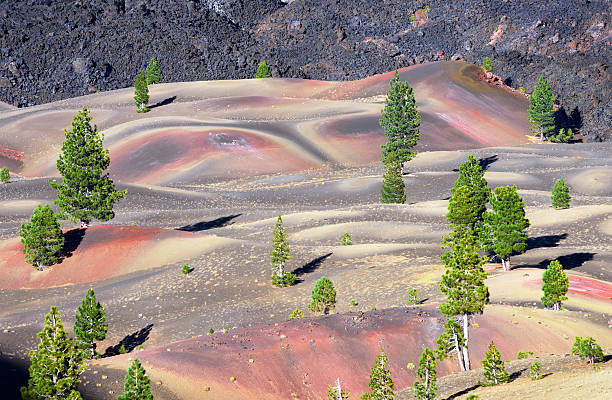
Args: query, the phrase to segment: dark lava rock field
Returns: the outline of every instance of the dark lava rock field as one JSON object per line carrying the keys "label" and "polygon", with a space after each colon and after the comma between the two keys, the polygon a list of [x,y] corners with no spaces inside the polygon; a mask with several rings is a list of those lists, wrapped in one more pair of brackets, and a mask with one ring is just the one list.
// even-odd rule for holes
{"label": "dark lava rock field", "polygon": [[0,4],[0,100],[21,107],[107,90],[132,86],[137,73],[145,68],[149,58],[155,57],[160,61],[165,81],[180,81],[249,78],[254,76],[258,63],[265,59],[271,65],[274,76],[332,80],[356,79],[427,61],[461,59],[478,64],[488,55],[492,60],[493,72],[502,77],[507,85],[531,92],[542,72],[548,77],[560,107],[559,125],[575,128],[590,141],[612,140],[611,76],[612,6],[609,0],[540,1],[536,0],[437,0],[421,1],[393,0],[84,0],[3,0]]}

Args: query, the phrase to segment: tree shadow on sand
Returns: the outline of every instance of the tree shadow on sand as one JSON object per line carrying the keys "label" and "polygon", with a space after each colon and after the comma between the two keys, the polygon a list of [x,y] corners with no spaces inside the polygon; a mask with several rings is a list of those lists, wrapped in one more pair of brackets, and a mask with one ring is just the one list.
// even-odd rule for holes
{"label": "tree shadow on sand", "polygon": [[177,96],[172,96],[172,97],[164,99],[164,100],[157,103],[153,105],[148,106],[149,109],[151,109],[167,105],[173,103],[175,99],[176,101]]}
{"label": "tree shadow on sand", "polygon": [[64,245],[60,254],[57,264],[62,263],[64,259],[71,257],[78,247],[82,241],[84,236],[86,232],[86,228],[78,228],[67,231],[63,234],[64,240]]}
{"label": "tree shadow on sand", "polygon": [[128,351],[126,352],[131,352],[139,346],[145,343],[149,336],[152,329],[154,325],[150,324],[145,327],[123,338],[117,345],[108,347],[103,355],[103,357],[115,356],[120,354],[120,349],[122,346]]}
{"label": "tree shadow on sand", "polygon": [[[560,256],[555,259],[560,262],[564,270],[574,269],[582,266],[585,262],[593,260],[594,256],[598,253],[586,252],[578,252]],[[513,269],[522,268],[533,268],[546,269],[552,260],[550,259],[546,259],[537,264],[523,265],[519,265],[513,266]]]}
{"label": "tree shadow on sand", "polygon": [[300,277],[304,275],[312,272],[319,268],[322,263],[329,257],[334,253],[329,253],[321,256],[314,259],[301,267],[297,268],[296,270],[292,271],[298,278],[297,283],[304,281]]}
{"label": "tree shadow on sand", "polygon": [[223,217],[222,217],[209,221],[203,221],[181,227],[175,229],[181,231],[196,232],[222,227],[229,225],[232,220],[242,215],[243,214],[235,214]]}
{"label": "tree shadow on sand", "polygon": [[527,238],[526,245],[526,250],[536,249],[539,248],[543,248],[558,247],[560,241],[566,239],[569,235],[566,233],[556,235],[548,235],[535,237],[531,237]]}

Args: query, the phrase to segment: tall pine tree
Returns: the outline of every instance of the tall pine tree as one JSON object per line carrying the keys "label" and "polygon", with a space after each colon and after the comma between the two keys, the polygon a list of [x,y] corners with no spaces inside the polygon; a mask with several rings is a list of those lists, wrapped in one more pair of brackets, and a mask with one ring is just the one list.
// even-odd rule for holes
{"label": "tall pine tree", "polygon": [[[458,224],[470,229],[476,230],[486,209],[487,204],[491,191],[484,176],[484,171],[479,162],[473,155],[469,155],[468,160],[461,164],[459,168],[459,175],[451,191],[451,198],[449,202],[449,211],[446,218],[452,224]],[[463,189],[461,194],[456,191],[461,187],[465,187],[470,190]]]}
{"label": "tall pine tree", "polygon": [[150,381],[146,374],[146,372],[138,359],[134,359],[127,372],[124,382],[124,393],[118,397],[118,400],[153,400],[150,388]]}
{"label": "tall pine tree", "polygon": [[553,186],[552,194],[551,198],[552,202],[552,206],[556,209],[567,209],[570,205],[571,197],[569,193],[569,189],[562,178],[558,179]]}
{"label": "tall pine tree", "polygon": [[555,134],[555,116],[554,103],[555,99],[552,90],[545,77],[542,74],[539,81],[529,99],[528,119],[530,124],[530,130],[535,135],[539,135],[542,142],[547,137]]}
{"label": "tall pine tree", "polygon": [[541,298],[542,304],[546,307],[552,308],[555,310],[560,310],[562,305],[562,301],[567,300],[567,294],[569,286],[569,279],[567,275],[563,270],[562,264],[557,260],[551,261],[543,275],[542,279],[543,283],[542,290],[545,295]]}
{"label": "tall pine tree", "polygon": [[517,192],[516,186],[514,186],[497,187],[490,198],[491,211],[486,211],[483,215],[483,227],[479,231],[479,235],[483,250],[492,252],[501,258],[504,271],[510,270],[510,255],[514,253],[521,254],[525,252],[526,248],[526,241],[528,236],[525,230],[531,225],[525,217],[524,203]]}
{"label": "tall pine tree", "polygon": [[96,347],[95,340],[105,340],[108,327],[106,321],[106,313],[103,306],[96,300],[94,290],[90,288],[82,302],[81,306],[78,307],[73,328],[77,341],[77,347],[82,349],[86,358],[91,358],[96,356]]}
{"label": "tall pine tree", "polygon": [[479,255],[477,241],[472,231],[455,226],[452,232],[443,237],[443,248],[447,249],[441,256],[446,268],[439,285],[440,290],[447,296],[446,302],[438,306],[443,315],[449,318],[457,319],[462,322],[463,328],[462,337],[459,341],[459,364],[462,370],[470,370],[470,363],[468,349],[469,334],[468,330],[469,326],[468,316],[482,312],[489,299],[489,293],[485,281],[488,274],[482,267],[485,262],[485,258]]}
{"label": "tall pine tree", "polygon": [[401,169],[401,163],[394,152],[390,152],[384,162],[384,170],[383,181],[381,189],[381,203],[395,203],[402,204],[406,201],[405,186],[402,176]]}
{"label": "tall pine tree", "polygon": [[144,72],[140,72],[135,81],[135,93],[134,97],[135,103],[137,107],[137,112],[141,113],[150,111],[147,105],[149,101],[149,92],[146,77]]}
{"label": "tall pine tree", "polygon": [[407,82],[402,82],[397,71],[390,82],[390,89],[387,93],[384,107],[379,122],[384,131],[386,138],[386,142],[382,147],[382,152],[381,159],[383,163],[392,152],[396,154],[402,167],[404,163],[411,160],[416,154],[414,147],[417,145],[420,135],[419,129],[421,120],[414,97],[414,91]]}
{"label": "tall pine tree", "polygon": [[97,127],[91,125],[91,118],[88,109],[84,108],[75,115],[72,122],[72,131],[65,130],[65,139],[62,146],[62,151],[57,161],[57,168],[63,178],[61,182],[50,181],[50,186],[57,190],[57,198],[54,202],[61,210],[60,214],[61,218],[81,223],[81,227],[87,227],[93,217],[103,222],[114,218],[113,205],[127,194],[127,190],[117,191],[107,172],[103,174],[110,164],[109,151],[103,147],[104,135],[98,132]]}
{"label": "tall pine tree", "polygon": [[42,270],[45,266],[49,266],[56,262],[59,258],[64,245],[64,237],[62,231],[55,214],[48,205],[38,205],[34,210],[30,222],[22,223],[20,231],[21,242],[24,246],[23,251],[26,261],[36,266],[37,269]]}
{"label": "tall pine tree", "polygon": [[421,382],[415,381],[413,385],[413,389],[418,400],[435,400],[437,388],[436,381],[436,369],[437,363],[434,354],[430,349],[426,347],[421,354],[419,361],[418,367],[415,374],[420,378]]}
{"label": "tall pine tree", "polygon": [[161,70],[156,59],[155,58],[151,58],[145,70],[146,84],[148,85],[153,84],[157,84],[161,83],[162,77]]}
{"label": "tall pine tree", "polygon": [[369,384],[370,392],[364,393],[361,397],[362,400],[395,400],[395,395],[393,391],[394,385],[392,378],[392,374],[389,369],[387,356],[383,348],[381,348],[371,371]]}
{"label": "tall pine tree", "polygon": [[270,78],[272,77],[270,69],[266,61],[264,59],[258,66],[256,77],[257,79],[266,78]]}
{"label": "tall pine tree", "polygon": [[36,400],[49,399],[58,400],[62,399],[75,400],[80,400],[81,396],[77,389],[80,375],[87,367],[83,360],[81,351],[75,348],[72,339],[68,337],[63,327],[57,307],[53,306],[45,317],[45,325],[43,330],[36,335],[40,340],[37,351],[32,350],[29,354],[31,362],[29,369],[29,376],[28,385],[21,388],[21,395],[23,400]]}
{"label": "tall pine tree", "polygon": [[270,258],[272,270],[272,283],[276,286],[280,287],[293,285],[295,283],[296,277],[293,273],[285,271],[286,262],[292,257],[290,248],[287,239],[287,235],[284,229],[283,222],[281,217],[279,214],[273,233],[274,237],[272,243],[272,248],[270,254]]}
{"label": "tall pine tree", "polygon": [[501,355],[495,346],[493,342],[490,342],[485,358],[481,361],[484,371],[485,382],[479,382],[480,384],[487,385],[495,385],[502,383],[509,382],[510,378],[505,368],[504,362],[501,358]]}

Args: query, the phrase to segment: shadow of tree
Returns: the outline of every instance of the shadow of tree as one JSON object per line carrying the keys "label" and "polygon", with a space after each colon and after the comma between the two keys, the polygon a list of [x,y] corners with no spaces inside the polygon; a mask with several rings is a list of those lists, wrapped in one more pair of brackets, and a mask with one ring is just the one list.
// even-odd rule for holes
{"label": "shadow of tree", "polygon": [[154,325],[150,324],[145,327],[123,338],[117,345],[108,347],[102,357],[107,357],[116,355],[120,354],[120,349],[123,345],[127,352],[132,352],[135,348],[143,344],[147,340]]}
{"label": "shadow of tree", "polygon": [[0,393],[2,393],[3,398],[10,399],[17,399],[21,398],[20,393],[20,387],[27,385],[28,377],[29,377],[28,368],[29,362],[11,359],[5,359],[0,351]]}
{"label": "shadow of tree", "polygon": [[[299,277],[312,272],[319,268],[322,263],[329,257],[334,253],[329,253],[321,256],[314,259],[308,263],[300,267],[293,271],[292,271],[295,275]],[[298,279],[298,282],[302,282],[304,280]]]}
{"label": "shadow of tree", "polygon": [[[594,256],[598,253],[586,252],[576,252],[578,253],[573,253],[556,258],[562,265],[565,270],[577,268],[583,265],[585,262],[593,260]],[[554,260],[546,259],[537,264],[521,265],[513,266],[513,269],[524,268],[537,268],[546,269],[549,263]]]}
{"label": "shadow of tree", "polygon": [[203,221],[189,225],[188,225],[175,229],[180,231],[197,232],[225,226],[229,225],[232,220],[242,215],[243,214],[236,214],[218,218],[210,221]]}
{"label": "shadow of tree", "polygon": [[86,228],[78,228],[67,231],[63,234],[64,240],[64,246],[60,254],[60,257],[57,263],[61,263],[65,259],[71,257],[78,247],[82,241],[84,236],[86,232]]}
{"label": "shadow of tree", "polygon": [[164,99],[164,100],[157,103],[148,107],[150,109],[156,108],[159,107],[170,104],[176,100],[177,96],[172,96],[172,97]]}
{"label": "shadow of tree", "polygon": [[483,158],[478,159],[479,164],[483,170],[484,171],[486,171],[490,165],[497,161],[499,157],[498,156],[497,154],[491,156]]}
{"label": "shadow of tree", "polygon": [[548,235],[536,237],[531,237],[527,238],[526,245],[526,250],[536,249],[537,248],[556,247],[559,245],[560,241],[566,239],[568,236],[567,232],[559,235]]}

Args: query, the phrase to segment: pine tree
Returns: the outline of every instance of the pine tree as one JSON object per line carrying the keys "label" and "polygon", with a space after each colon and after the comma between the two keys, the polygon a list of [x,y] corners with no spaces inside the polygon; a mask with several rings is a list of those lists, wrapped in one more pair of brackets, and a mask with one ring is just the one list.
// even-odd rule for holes
{"label": "pine tree", "polygon": [[64,245],[64,237],[62,231],[55,214],[48,205],[38,205],[34,210],[30,222],[22,223],[20,231],[21,242],[24,246],[23,251],[26,261],[31,264],[36,265],[37,269],[42,270],[45,266],[49,266],[56,262],[59,258]]}
{"label": "pine tree", "polygon": [[146,374],[146,372],[138,359],[134,359],[126,374],[124,381],[124,393],[118,397],[118,400],[153,400],[150,388],[150,381]]}
{"label": "pine tree", "polygon": [[157,84],[161,83],[162,75],[161,70],[156,59],[155,58],[151,58],[145,70],[146,84],[148,85],[153,84]]}
{"label": "pine tree", "polygon": [[65,130],[65,139],[62,146],[62,151],[57,161],[57,168],[63,178],[61,182],[50,181],[50,186],[57,190],[57,198],[54,202],[61,210],[60,217],[75,222],[80,222],[82,227],[87,227],[93,217],[103,222],[114,218],[113,205],[127,194],[127,190],[117,191],[107,172],[103,174],[110,164],[109,151],[103,148],[104,135],[98,132],[97,127],[90,124],[91,119],[88,109],[84,108],[75,115],[72,122],[72,131]]}
{"label": "pine tree", "polygon": [[479,231],[479,235],[483,250],[492,252],[501,258],[504,271],[510,270],[510,255],[514,253],[521,254],[525,252],[526,248],[526,242],[528,235],[523,231],[531,225],[525,217],[524,203],[517,192],[516,186],[514,186],[497,187],[490,198],[491,211],[486,211],[483,215],[483,227]]}
{"label": "pine tree", "polygon": [[574,134],[571,128],[569,128],[566,132],[565,128],[561,128],[558,132],[556,136],[549,136],[549,140],[554,143],[569,143],[572,139],[574,135]]}
{"label": "pine tree", "polygon": [[390,89],[387,94],[384,107],[379,122],[384,131],[386,138],[386,142],[382,147],[381,159],[384,163],[390,153],[395,153],[398,158],[402,169],[404,163],[411,160],[416,154],[414,147],[417,145],[420,135],[419,129],[421,120],[414,97],[414,91],[407,82],[402,82],[397,71],[390,82]]}
{"label": "pine tree", "polygon": [[369,384],[370,392],[364,393],[361,397],[362,400],[395,400],[395,395],[393,391],[394,384],[392,380],[392,374],[388,367],[388,360],[383,348],[381,348],[371,371]]}
{"label": "pine tree", "polygon": [[530,130],[535,135],[539,135],[541,141],[542,141],[551,134],[553,134],[555,130],[554,113],[555,115],[554,104],[555,98],[549,85],[544,75],[541,75],[539,81],[529,99],[528,119],[530,124]]}
{"label": "pine tree", "polygon": [[73,328],[76,336],[76,344],[78,348],[82,349],[86,358],[93,358],[96,354],[96,345],[93,340],[105,340],[108,326],[106,322],[106,313],[103,306],[96,300],[94,290],[90,288],[82,302],[81,306],[78,307]]}
{"label": "pine tree", "polygon": [[312,292],[311,295],[312,300],[308,307],[311,312],[323,312],[324,314],[328,313],[329,309],[334,309],[336,302],[336,293],[332,281],[324,276],[318,279]]}
{"label": "pine tree", "polygon": [[420,378],[421,382],[415,381],[413,385],[413,389],[418,400],[435,400],[437,388],[436,381],[436,369],[437,363],[434,354],[430,349],[426,347],[421,354],[418,367],[415,374]]}
{"label": "pine tree", "polygon": [[272,243],[272,248],[270,253],[270,257],[272,269],[272,283],[276,286],[280,287],[293,285],[297,277],[292,273],[285,271],[285,264],[292,257],[290,248],[287,240],[287,236],[283,226],[283,222],[281,216],[279,215],[273,232],[274,236]]}
{"label": "pine tree", "polygon": [[487,56],[488,57],[484,57],[483,61],[482,68],[489,72],[493,71],[492,70],[492,66],[491,59]]}
{"label": "pine tree", "polygon": [[32,350],[29,354],[31,365],[29,369],[29,376],[28,385],[21,388],[21,395],[24,400],[35,400],[48,399],[59,400],[63,399],[80,400],[81,396],[77,390],[80,374],[86,369],[86,365],[79,350],[74,347],[72,339],[68,337],[63,327],[57,307],[52,306],[49,313],[45,316],[45,325],[43,330],[36,335],[40,340],[37,351]]}
{"label": "pine tree", "polygon": [[463,349],[465,346],[465,340],[462,329],[458,322],[453,319],[448,319],[444,326],[444,331],[437,340],[437,347],[435,351],[438,360],[442,361],[452,356],[454,351],[462,371],[466,370],[463,361]]}
{"label": "pine tree", "polygon": [[270,78],[272,77],[270,69],[266,61],[264,59],[258,66],[256,77],[257,79],[264,78]]}
{"label": "pine tree", "polygon": [[604,360],[604,356],[603,352],[601,348],[596,342],[594,338],[590,337],[576,337],[572,349],[572,355],[578,355],[581,360],[587,359],[590,364]]}
{"label": "pine tree", "polygon": [[[458,224],[475,231],[482,220],[482,216],[486,210],[486,208],[491,191],[484,176],[484,171],[477,159],[473,155],[469,155],[468,160],[461,164],[459,168],[459,175],[451,191],[451,198],[449,202],[449,211],[446,218],[451,224]],[[461,186],[467,187],[470,191],[463,190],[463,193],[456,193]]]}
{"label": "pine tree", "polygon": [[571,198],[568,187],[567,186],[562,178],[556,181],[553,187],[551,199],[552,201],[552,206],[556,209],[564,209],[569,208],[570,204]]}
{"label": "pine tree", "polygon": [[384,165],[385,171],[383,177],[383,181],[381,191],[381,203],[395,203],[402,204],[406,201],[405,186],[402,176],[401,169],[401,164],[394,152],[391,152],[385,160]]}
{"label": "pine tree", "polygon": [[146,79],[144,72],[140,72],[136,79],[135,84],[135,93],[134,97],[135,103],[137,107],[137,112],[141,113],[151,111],[147,107],[149,100],[149,92]]}
{"label": "pine tree", "polygon": [[352,245],[352,236],[347,232],[345,232],[342,237],[341,240],[341,245],[344,246]]}
{"label": "pine tree", "polygon": [[481,361],[484,371],[485,382],[478,382],[484,385],[495,385],[502,383],[509,382],[510,378],[505,368],[504,362],[501,358],[501,354],[496,348],[493,342],[490,342],[485,358]]}
{"label": "pine tree", "polygon": [[335,384],[333,385],[328,385],[328,400],[347,400],[351,397],[350,392],[343,390],[340,384],[340,381],[338,377],[337,380]]}
{"label": "pine tree", "polygon": [[551,261],[543,275],[542,279],[543,283],[542,288],[544,295],[541,299],[543,306],[559,310],[561,309],[562,301],[567,300],[567,294],[569,286],[569,278],[563,270],[562,264],[557,260]]}
{"label": "pine tree", "polygon": [[446,302],[438,306],[443,315],[449,318],[459,318],[463,325],[463,332],[458,351],[459,363],[462,370],[470,370],[468,347],[469,336],[468,331],[468,317],[473,314],[482,312],[489,299],[489,293],[485,281],[488,274],[482,267],[486,259],[478,254],[478,244],[472,231],[455,226],[452,232],[443,237],[442,246],[447,249],[441,256],[446,268],[439,285],[440,290],[447,296]]}
{"label": "pine tree", "polygon": [[0,169],[0,183],[5,184],[10,182],[10,172],[6,166],[5,166]]}

